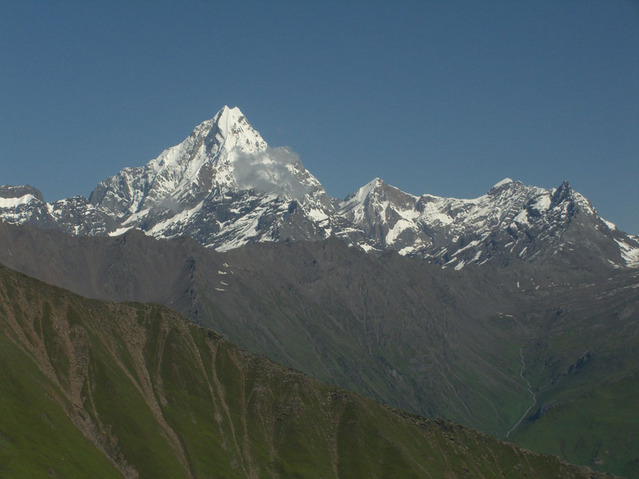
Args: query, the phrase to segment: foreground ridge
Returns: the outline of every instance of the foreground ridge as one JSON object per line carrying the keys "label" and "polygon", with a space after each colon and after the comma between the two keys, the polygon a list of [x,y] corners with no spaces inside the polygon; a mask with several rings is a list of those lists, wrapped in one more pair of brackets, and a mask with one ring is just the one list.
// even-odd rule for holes
{"label": "foreground ridge", "polygon": [[466,477],[537,477],[594,478],[610,476],[561,462],[558,458],[530,453],[460,426],[407,414],[314,380],[305,375],[240,350],[210,330],[204,329],[167,309],[155,305],[106,303],[88,300],[0,267],[0,357],[3,365],[1,377],[2,476],[7,478],[48,476],[149,478],[154,477]]}

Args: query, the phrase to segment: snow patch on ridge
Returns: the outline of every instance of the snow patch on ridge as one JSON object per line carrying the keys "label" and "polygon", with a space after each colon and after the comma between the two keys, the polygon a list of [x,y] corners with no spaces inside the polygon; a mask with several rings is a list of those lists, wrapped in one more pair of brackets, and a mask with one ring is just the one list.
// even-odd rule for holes
{"label": "snow patch on ridge", "polygon": [[498,188],[505,185],[512,183],[515,181],[509,178],[504,178],[504,179],[500,181],[493,186],[493,188]]}
{"label": "snow patch on ridge", "polygon": [[405,219],[400,219],[393,227],[389,229],[385,239],[387,245],[391,245],[394,244],[398,237],[406,230],[415,229],[415,225],[411,222]]}
{"label": "snow patch on ridge", "polygon": [[161,233],[171,226],[179,225],[185,223],[193,216],[201,210],[204,202],[202,201],[195,207],[190,209],[186,209],[179,213],[163,221],[158,223],[148,230],[148,233],[153,236],[165,236]]}
{"label": "snow patch on ridge", "polygon": [[125,233],[133,228],[132,226],[128,226],[130,227],[125,227],[119,228],[113,231],[108,233],[108,234],[110,237],[114,237],[119,236]]}
{"label": "snow patch on ridge", "polygon": [[0,197],[0,209],[6,209],[15,208],[21,205],[27,204],[32,201],[37,199],[33,194],[27,194],[20,197],[4,198]]}
{"label": "snow patch on ridge", "polygon": [[639,267],[639,247],[634,247],[624,241],[615,238],[615,242],[619,245],[621,255],[625,262],[628,267]]}
{"label": "snow patch on ridge", "polygon": [[544,212],[548,210],[550,208],[552,200],[549,194],[544,194],[546,195],[541,196],[532,206],[531,208],[539,212]]}

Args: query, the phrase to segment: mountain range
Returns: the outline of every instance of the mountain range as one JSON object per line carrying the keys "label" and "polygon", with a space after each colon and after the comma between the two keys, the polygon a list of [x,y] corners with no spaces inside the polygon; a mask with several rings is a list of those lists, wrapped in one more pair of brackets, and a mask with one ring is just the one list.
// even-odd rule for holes
{"label": "mountain range", "polygon": [[330,197],[316,178],[304,168],[297,155],[285,148],[271,148],[237,108],[224,107],[213,118],[198,125],[183,142],[164,151],[144,166],[127,168],[98,184],[88,199],[79,196],[47,204],[38,190],[28,186],[0,187],[0,219],[11,224],[29,224],[71,233],[96,236],[117,235],[135,227],[156,238],[191,237],[205,246],[224,251],[255,242],[276,241],[315,241],[335,236],[368,252],[394,251],[459,270],[468,264],[505,263],[514,260],[531,261],[560,252],[587,256],[591,261],[622,267],[639,266],[639,238],[621,232],[611,223],[601,218],[586,198],[573,190],[566,181],[554,189],[533,187],[508,179],[502,180],[481,197],[469,200],[407,194],[377,178],[343,200]]}
{"label": "mountain range", "polygon": [[635,433],[639,426],[635,399],[639,389],[639,271],[639,241],[598,216],[595,208],[566,182],[551,191],[505,179],[482,196],[471,200],[408,195],[377,178],[344,200],[332,199],[289,149],[269,147],[237,109],[224,108],[211,120],[200,124],[183,143],[167,150],[143,167],[128,168],[99,184],[88,199],[77,197],[48,204],[33,186],[0,187],[0,262],[14,269],[88,297],[112,301],[138,301],[164,304],[247,349],[336,385],[420,415],[442,417],[537,451],[559,455],[565,460],[628,477],[639,477],[639,453]]}

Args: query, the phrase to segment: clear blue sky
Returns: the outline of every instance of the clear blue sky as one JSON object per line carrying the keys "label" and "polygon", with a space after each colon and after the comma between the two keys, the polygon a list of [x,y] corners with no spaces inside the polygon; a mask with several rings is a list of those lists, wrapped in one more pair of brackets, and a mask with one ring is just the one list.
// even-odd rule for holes
{"label": "clear blue sky", "polygon": [[321,1],[170,1],[37,1],[2,2],[0,9],[0,184],[31,184],[41,189],[48,201],[79,194],[88,195],[98,182],[125,167],[142,165],[187,136],[195,125],[211,117],[224,105],[238,106],[271,146],[290,146],[333,197],[343,197],[377,176],[407,192],[467,198],[479,196],[505,176],[543,187],[556,187],[565,179],[592,201],[602,215],[630,233],[639,233],[639,0]]}

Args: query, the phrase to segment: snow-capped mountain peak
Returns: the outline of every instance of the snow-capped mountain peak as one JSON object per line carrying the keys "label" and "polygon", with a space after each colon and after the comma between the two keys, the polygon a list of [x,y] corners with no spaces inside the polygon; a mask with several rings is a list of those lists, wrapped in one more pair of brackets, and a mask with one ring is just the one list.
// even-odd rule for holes
{"label": "snow-capped mountain peak", "polygon": [[197,137],[203,137],[219,145],[221,149],[228,151],[238,148],[246,153],[261,151],[268,146],[261,136],[251,125],[238,107],[229,108],[228,106],[224,106],[213,118],[202,123],[195,128],[193,133]]}
{"label": "snow-capped mountain peak", "polygon": [[208,247],[225,250],[260,241],[315,240],[336,236],[366,251],[395,251],[455,269],[488,262],[532,261],[558,254],[581,255],[593,261],[617,267],[639,266],[639,238],[623,233],[598,216],[593,206],[565,181],[556,189],[538,188],[505,177],[483,195],[472,200],[408,194],[377,177],[342,201],[329,197],[318,180],[305,169],[297,155],[288,149],[270,147],[248,121],[239,108],[225,106],[212,118],[197,125],[185,139],[142,166],[127,168],[100,183],[88,199],[76,197],[48,204],[33,187],[0,187],[0,220],[16,224],[32,224],[46,228],[56,228],[73,234],[116,235],[135,227],[157,238],[191,237]]}
{"label": "snow-capped mountain peak", "polygon": [[179,144],[163,151],[158,157],[141,167],[123,169],[119,174],[100,183],[90,197],[90,201],[97,206],[104,206],[114,211],[123,219],[145,210],[160,206],[165,202],[188,202],[192,199],[216,189],[237,189],[232,166],[233,160],[241,154],[255,154],[265,150],[268,146],[257,131],[253,129],[239,109],[224,107],[213,118],[198,125],[186,139]]}
{"label": "snow-capped mountain peak", "polygon": [[206,245],[222,249],[239,246],[251,241],[280,239],[282,235],[292,235],[285,223],[295,220],[297,229],[305,230],[306,226],[301,226],[300,215],[311,215],[307,226],[311,228],[313,238],[324,238],[327,234],[328,221],[321,226],[313,224],[315,220],[326,218],[332,209],[332,202],[318,181],[305,169],[297,156],[287,148],[271,148],[251,125],[239,109],[225,106],[213,118],[198,125],[184,141],[164,151],[144,166],[135,168],[126,168],[116,175],[100,183],[90,197],[91,203],[97,207],[115,213],[121,226],[113,232],[119,233],[133,227],[140,228],[157,237],[192,236]]}
{"label": "snow-capped mountain peak", "polygon": [[504,186],[508,185],[515,182],[510,178],[507,177],[505,178],[494,185],[493,186],[491,189],[497,189],[503,186]]}
{"label": "snow-capped mountain peak", "polygon": [[44,201],[41,192],[29,185],[19,186],[13,186],[7,185],[5,186],[0,186],[0,209],[6,209],[18,207],[18,206],[27,204],[34,200]]}

